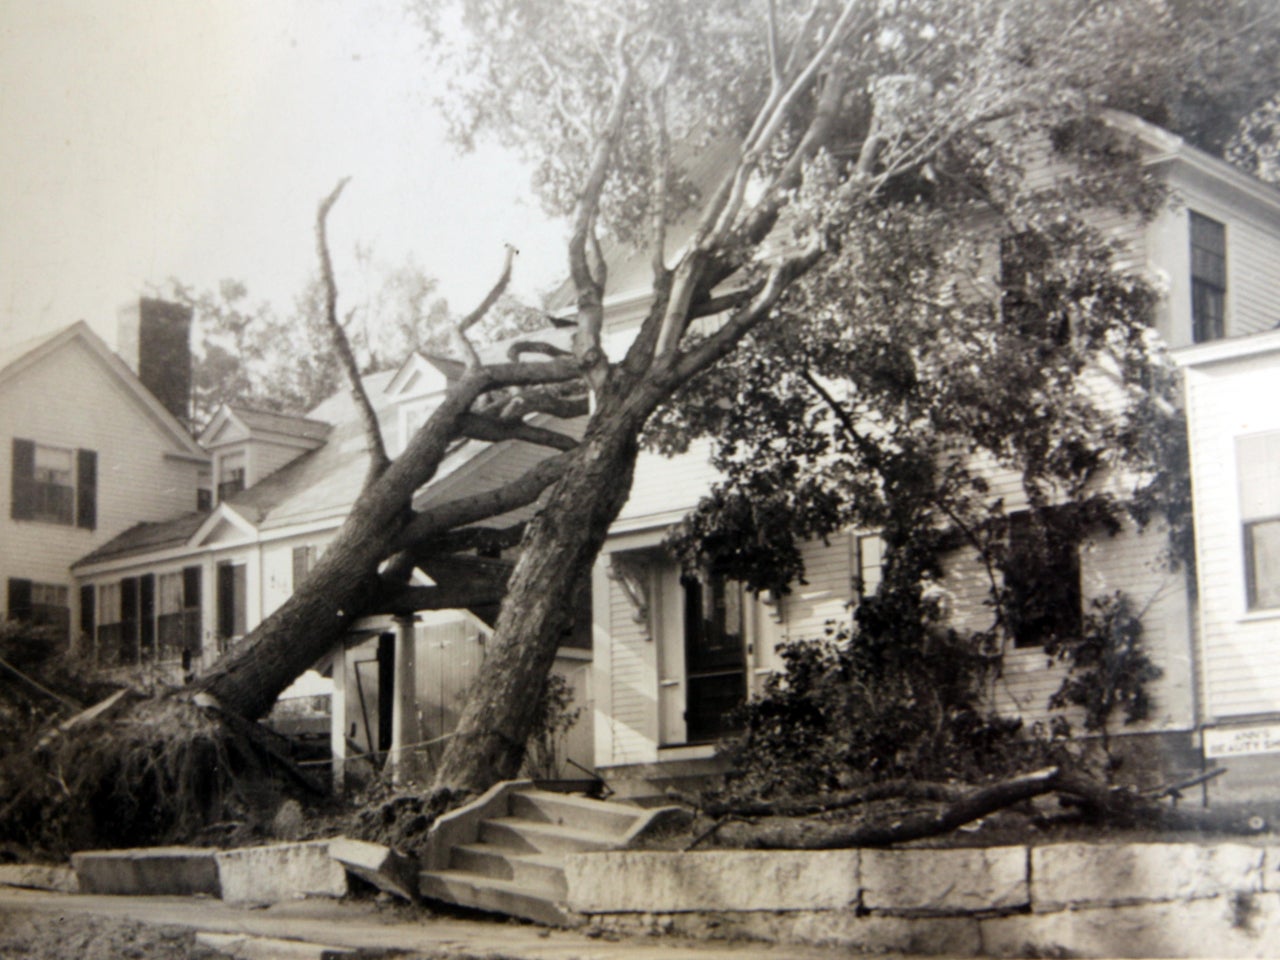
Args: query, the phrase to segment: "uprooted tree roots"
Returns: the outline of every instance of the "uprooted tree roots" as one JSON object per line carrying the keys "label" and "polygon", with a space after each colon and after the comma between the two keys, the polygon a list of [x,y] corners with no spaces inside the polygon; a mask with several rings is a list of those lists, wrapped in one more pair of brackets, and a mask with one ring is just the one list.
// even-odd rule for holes
{"label": "uprooted tree roots", "polygon": [[314,795],[320,789],[293,766],[266,730],[221,711],[176,697],[123,698],[112,710],[65,731],[54,731],[21,749],[9,751],[0,763],[0,840],[28,850],[57,856],[78,848],[219,839],[233,827],[254,827],[266,821],[284,797]]}

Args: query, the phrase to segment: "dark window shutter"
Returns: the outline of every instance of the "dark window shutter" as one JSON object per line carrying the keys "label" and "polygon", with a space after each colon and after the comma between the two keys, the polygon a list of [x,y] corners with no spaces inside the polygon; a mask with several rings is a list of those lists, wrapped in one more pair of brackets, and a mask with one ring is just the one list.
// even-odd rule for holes
{"label": "dark window shutter", "polygon": [[8,583],[8,601],[7,612],[9,620],[30,620],[32,613],[32,581],[24,579],[9,578]]}
{"label": "dark window shutter", "polygon": [[234,618],[233,625],[236,636],[243,636],[247,631],[247,567],[242,564],[233,567],[234,597]]}
{"label": "dark window shutter", "polygon": [[197,566],[192,566],[183,568],[183,609],[199,609],[201,605],[201,568]]}
{"label": "dark window shutter", "polygon": [[140,643],[144,658],[152,658],[156,655],[155,642],[155,597],[156,579],[154,574],[144,574],[139,579],[140,635]]}
{"label": "dark window shutter", "polygon": [[218,565],[217,578],[217,615],[219,636],[225,640],[237,635],[237,627],[243,623],[243,612],[239,608],[237,595],[240,591],[238,581],[242,581],[244,567],[223,563]]}
{"label": "dark window shutter", "polygon": [[93,530],[96,526],[97,464],[97,454],[94,450],[80,449],[77,453],[77,474],[76,523],[78,527]]}
{"label": "dark window shutter", "polygon": [[34,513],[35,443],[29,440],[14,438],[12,444],[11,518],[19,520],[31,519]]}
{"label": "dark window shutter", "polygon": [[121,627],[119,663],[129,664],[138,662],[139,580],[135,577],[121,579]]}
{"label": "dark window shutter", "polygon": [[91,640],[95,634],[95,588],[91,585],[83,585],[79,589],[80,607],[79,623],[81,634]]}

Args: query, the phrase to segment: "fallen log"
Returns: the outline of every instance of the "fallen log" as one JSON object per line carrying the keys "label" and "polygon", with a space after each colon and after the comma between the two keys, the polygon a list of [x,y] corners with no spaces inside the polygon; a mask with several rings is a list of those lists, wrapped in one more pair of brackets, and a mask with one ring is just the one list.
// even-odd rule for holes
{"label": "fallen log", "polygon": [[720,833],[731,842],[756,849],[828,849],[870,846],[884,846],[942,834],[1004,808],[1058,789],[1059,768],[1050,767],[968,792],[941,809],[914,813],[887,823],[835,823],[786,817],[756,824],[726,823]]}
{"label": "fallen log", "polygon": [[678,796],[678,800],[697,809],[706,816],[719,817],[732,815],[737,817],[806,816],[839,810],[888,799],[952,802],[964,797],[965,791],[957,785],[906,779],[896,779],[803,800],[749,801],[740,800],[700,801]]}

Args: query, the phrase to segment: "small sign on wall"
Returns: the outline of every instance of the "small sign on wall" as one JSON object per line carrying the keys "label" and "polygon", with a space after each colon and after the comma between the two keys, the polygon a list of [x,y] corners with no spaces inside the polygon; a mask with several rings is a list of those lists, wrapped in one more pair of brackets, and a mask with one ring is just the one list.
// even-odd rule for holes
{"label": "small sign on wall", "polygon": [[1208,728],[1204,730],[1204,755],[1209,758],[1217,758],[1257,754],[1280,753],[1280,723],[1271,725],[1229,728]]}

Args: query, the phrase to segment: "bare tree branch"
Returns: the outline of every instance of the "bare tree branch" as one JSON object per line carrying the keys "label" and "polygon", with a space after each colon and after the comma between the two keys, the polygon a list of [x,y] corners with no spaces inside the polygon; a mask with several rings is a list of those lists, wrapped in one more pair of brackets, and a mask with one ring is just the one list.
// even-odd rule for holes
{"label": "bare tree branch", "polygon": [[512,244],[506,244],[505,249],[504,266],[499,278],[478,306],[455,324],[452,330],[453,340],[465,359],[468,366],[473,368],[479,367],[481,362],[478,354],[467,336],[467,331],[487,314],[508,286],[511,276],[514,257],[518,252]]}
{"label": "bare tree branch", "polygon": [[553,358],[571,356],[571,352],[563,348],[545,341],[531,340],[522,340],[510,345],[507,352],[508,359],[513,362],[519,362],[524,354],[529,353],[539,354]]}
{"label": "bare tree branch", "polygon": [[316,223],[316,239],[325,299],[325,320],[333,347],[338,356],[347,379],[350,392],[360,414],[371,462],[364,483],[365,489],[388,468],[389,460],[375,411],[362,382],[357,364],[348,339],[337,317],[337,288],[327,240],[327,216],[339,198],[349,179],[343,177],[319,206]]}
{"label": "bare tree branch", "polygon": [[568,247],[570,274],[577,293],[579,318],[574,337],[574,351],[586,369],[589,377],[600,381],[602,360],[600,338],[603,325],[603,286],[598,284],[589,262],[588,245],[594,238],[594,228],[604,187],[611,168],[611,162],[625,119],[634,81],[634,68],[622,53],[620,33],[619,54],[622,60],[622,70],[602,130],[596,139],[589,166],[574,214],[572,231]]}
{"label": "bare tree branch", "polygon": [[781,298],[792,282],[813,266],[825,251],[815,244],[802,254],[791,258],[771,270],[764,284],[748,304],[737,311],[712,335],[678,356],[672,369],[676,382],[685,382],[728,354],[750,330],[764,319]]}
{"label": "bare tree branch", "polygon": [[654,135],[653,158],[653,178],[651,196],[651,212],[652,234],[651,268],[655,283],[660,282],[667,274],[665,255],[667,224],[667,199],[670,177],[670,146],[666,112],[665,88],[669,80],[675,58],[669,55],[662,74],[649,93],[648,110]]}
{"label": "bare tree branch", "polygon": [[590,411],[589,397],[583,392],[575,390],[571,393],[566,391],[557,391],[555,387],[567,385],[550,385],[552,386],[522,390],[506,400],[498,415],[505,420],[526,415],[530,413],[544,413],[563,420],[575,419],[588,415]]}
{"label": "bare tree branch", "polygon": [[575,449],[580,444],[576,438],[553,430],[525,423],[521,420],[504,420],[494,417],[473,413],[462,416],[459,425],[461,434],[470,439],[495,443],[511,440],[518,440],[563,451]]}

